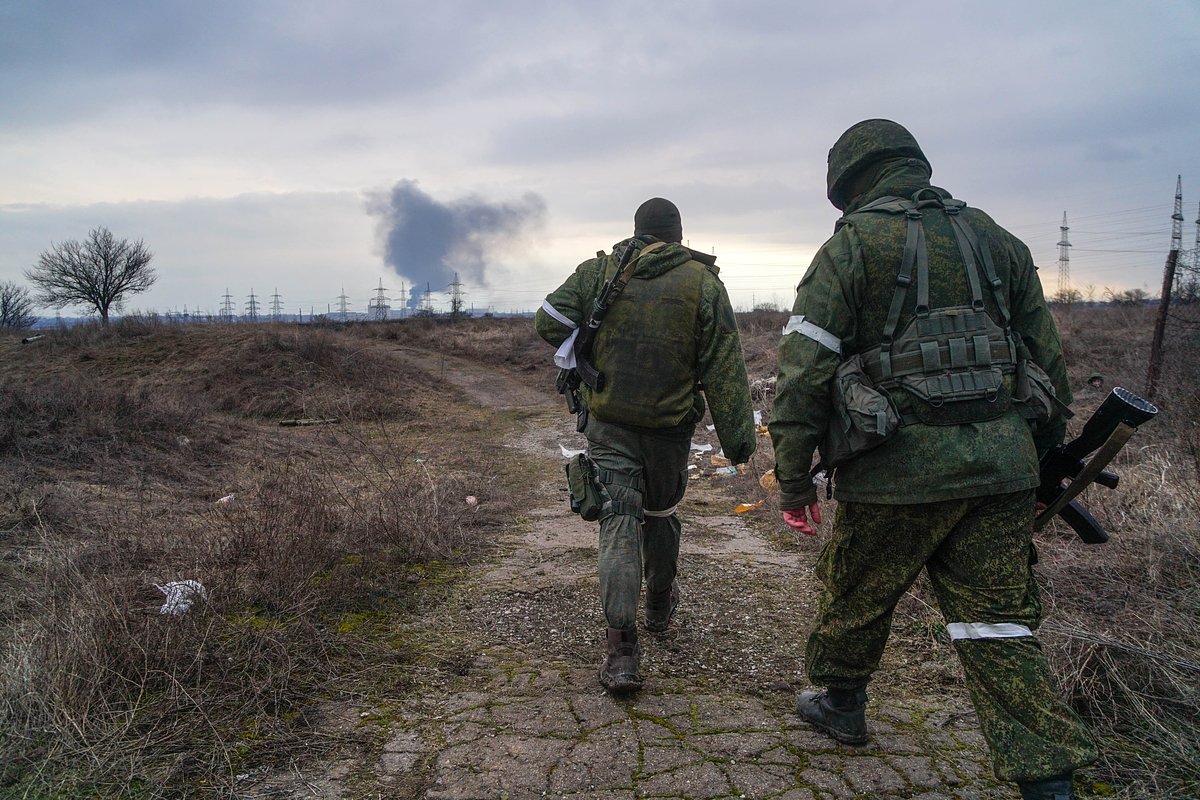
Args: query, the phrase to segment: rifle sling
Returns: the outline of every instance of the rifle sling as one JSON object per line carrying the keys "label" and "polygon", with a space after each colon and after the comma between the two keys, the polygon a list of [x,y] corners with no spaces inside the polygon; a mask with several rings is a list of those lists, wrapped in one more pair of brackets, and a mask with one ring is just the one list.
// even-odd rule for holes
{"label": "rifle sling", "polygon": [[[575,348],[577,363],[580,357],[590,362],[591,347],[595,334],[603,320],[609,306],[617,299],[631,279],[637,264],[641,257],[666,245],[662,242],[656,241],[641,248],[613,277],[601,290],[601,303],[595,303],[582,328],[588,332],[586,338],[577,339]],[[601,309],[603,313],[597,318],[596,311]]]}

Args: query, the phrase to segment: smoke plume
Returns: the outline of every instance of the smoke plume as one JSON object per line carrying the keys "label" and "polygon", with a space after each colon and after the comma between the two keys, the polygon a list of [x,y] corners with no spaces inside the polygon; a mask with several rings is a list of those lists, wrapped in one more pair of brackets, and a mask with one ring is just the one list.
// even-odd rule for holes
{"label": "smoke plume", "polygon": [[544,221],[545,203],[539,195],[529,192],[516,202],[494,203],[474,195],[443,203],[421,190],[415,180],[403,179],[388,192],[381,192],[368,198],[368,213],[378,217],[385,262],[399,275],[409,280],[415,289],[409,296],[408,305],[414,308],[423,296],[427,284],[435,291],[441,291],[452,282],[456,271],[463,282],[485,285],[489,256],[516,242],[529,230],[539,228]]}

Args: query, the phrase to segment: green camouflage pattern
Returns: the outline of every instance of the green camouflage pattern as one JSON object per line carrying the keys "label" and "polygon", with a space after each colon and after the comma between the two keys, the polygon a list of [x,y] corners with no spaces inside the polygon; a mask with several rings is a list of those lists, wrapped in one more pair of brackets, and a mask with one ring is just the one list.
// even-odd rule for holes
{"label": "green camouflage pattern", "polygon": [[[816,447],[830,417],[829,384],[842,359],[880,344],[906,237],[906,220],[903,214],[871,213],[854,214],[853,209],[839,221],[834,236],[823,245],[797,288],[793,312],[841,340],[841,354],[799,333],[784,336],[779,347],[779,377],[770,426],[784,509],[798,509],[816,501],[816,492],[808,476]],[[923,503],[1016,491],[1038,485],[1038,451],[1062,441],[1066,421],[1058,416],[1032,436],[1029,424],[1014,411],[990,421],[943,426],[905,425],[894,439],[837,470],[835,495],[839,500],[892,504]],[[981,211],[969,208],[962,211],[979,238],[990,247],[1015,331],[1021,336],[1033,360],[1049,374],[1061,401],[1071,403],[1061,343],[1028,248]],[[924,212],[930,279],[930,303],[933,308],[969,304],[971,295],[953,230],[943,211]],[[874,187],[855,202],[855,208],[887,195],[906,197],[929,184],[925,169],[900,161],[880,174]],[[897,329],[902,330],[914,316],[916,290],[910,286]],[[991,292],[984,291],[985,307],[995,320],[1000,318]]]}
{"label": "green camouflage pattern", "polygon": [[[724,453],[734,464],[748,461],[757,446],[746,368],[737,327],[728,295],[714,268],[700,268],[699,296],[694,320],[677,322],[665,330],[653,303],[641,304],[642,320],[630,319],[627,324],[634,324],[661,337],[663,359],[674,360],[685,354],[693,369],[686,376],[673,364],[643,363],[648,375],[673,376],[672,381],[686,380],[686,388],[681,395],[679,386],[662,388],[658,393],[670,407],[672,414],[660,416],[660,425],[647,426],[634,419],[610,418],[606,422],[641,427],[667,427],[694,421],[706,400]],[[630,240],[614,244],[613,253],[584,261],[545,301],[559,313],[577,325],[584,321],[607,278],[615,272],[618,256]],[[639,259],[632,281],[653,281],[677,268],[695,264],[693,251],[679,244],[667,244]],[[556,347],[568,338],[572,330],[541,308],[535,316],[535,329],[544,340]],[[605,358],[619,358],[619,353],[596,353]],[[693,390],[697,384],[703,387],[703,399]],[[606,371],[606,364],[598,357],[596,367]],[[588,406],[588,392],[583,391],[581,400]],[[690,396],[688,404],[680,404],[679,398]],[[627,299],[622,295],[614,304],[614,308]],[[604,332],[607,321],[599,329]]]}
{"label": "green camouflage pattern", "polygon": [[827,174],[827,196],[836,208],[843,209],[850,198],[846,196],[850,185],[862,169],[884,160],[894,158],[917,158],[928,164],[928,160],[915,139],[907,129],[897,123],[882,119],[871,119],[855,124],[842,134],[829,152]]}
{"label": "green camouflage pattern", "polygon": [[[880,663],[896,604],[925,567],[946,623],[1016,623],[1036,631],[1043,613],[1032,571],[1034,491],[1022,491],[1003,495],[904,506],[849,502],[838,505],[833,531],[818,557],[817,574],[823,585],[816,625],[806,645],[807,675],[816,685],[848,689],[866,684]],[[1037,781],[1060,775],[1094,762],[1097,748],[1080,720],[1060,697],[1037,639],[1031,636],[957,640],[955,644],[983,733],[988,742],[997,778],[1012,781]]]}
{"label": "green camouflage pattern", "polygon": [[[625,510],[662,511],[672,508],[682,500],[687,486],[687,467],[693,425],[665,431],[639,431],[589,418],[584,432],[588,440],[588,454],[601,470],[602,481],[613,500],[622,503]],[[635,627],[643,578],[647,592],[660,593],[669,590],[676,577],[681,531],[680,519],[674,514],[666,517],[646,516],[642,525],[634,514],[614,514],[600,520],[598,569],[601,603],[608,627],[627,630]],[[634,489],[639,482],[645,487],[643,492]],[[603,480],[614,472],[619,478]]]}
{"label": "green camouflage pattern", "polygon": [[[662,429],[699,419],[694,399],[697,370],[697,340],[695,336],[675,333],[695,331],[701,286],[708,270],[703,263],[687,258],[686,252],[678,256],[687,259],[668,269],[659,270],[650,278],[633,277],[616,302],[612,304],[595,337],[592,352],[593,363],[604,374],[606,381],[602,391],[593,391],[585,385],[581,389],[589,413],[598,419],[644,428]],[[642,258],[651,259],[656,251],[643,250]],[[606,280],[616,271],[612,264],[612,272],[606,271]]]}

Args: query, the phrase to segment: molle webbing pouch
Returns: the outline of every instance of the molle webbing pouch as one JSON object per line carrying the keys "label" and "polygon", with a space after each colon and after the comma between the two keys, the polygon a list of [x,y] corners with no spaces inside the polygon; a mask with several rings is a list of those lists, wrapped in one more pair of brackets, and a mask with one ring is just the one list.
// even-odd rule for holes
{"label": "molle webbing pouch", "polygon": [[1044,370],[1029,358],[1019,360],[1017,367],[1014,394],[1017,409],[1023,417],[1035,423],[1044,423],[1051,419],[1056,408],[1068,419],[1074,415],[1057,398],[1052,380]]}
{"label": "molle webbing pouch", "polygon": [[828,468],[836,468],[885,443],[897,433],[901,425],[901,418],[889,395],[875,386],[864,369],[862,356],[856,355],[842,364],[835,374],[831,389],[832,414],[820,447],[821,461]]}
{"label": "molle webbing pouch", "polygon": [[926,424],[942,425],[982,421],[998,417],[1011,408],[1011,391],[1004,378],[1015,370],[1015,345],[986,312],[967,307],[955,307],[932,311],[926,316],[913,318],[893,344],[890,356],[891,378],[884,382],[877,349],[864,354],[868,374],[879,384],[901,387],[918,402],[908,404],[918,420]]}
{"label": "molle webbing pouch", "polygon": [[580,453],[572,457],[565,466],[571,510],[579,515],[586,521],[595,521],[601,518],[606,502],[611,502],[607,491],[599,480],[598,471],[595,464],[587,455]]}
{"label": "molle webbing pouch", "polygon": [[607,470],[600,469],[586,454],[580,453],[572,457],[565,466],[571,511],[580,515],[585,521],[602,520],[614,514],[622,514],[636,517],[640,523],[644,518],[640,503],[625,503],[613,500],[605,484],[615,484],[629,488],[640,495],[644,490],[644,482],[639,478],[632,478]]}
{"label": "molle webbing pouch", "polygon": [[[907,222],[906,243],[880,345],[862,353],[864,371],[879,389],[902,388],[905,392],[905,422],[916,421],[936,426],[985,421],[1002,415],[1012,408],[1011,376],[1017,365],[1017,345],[1009,326],[1010,317],[1000,281],[986,242],[981,242],[960,212],[966,206],[961,201],[944,199],[928,188],[915,193],[910,201],[885,197],[859,211],[906,214]],[[944,212],[951,223],[971,292],[970,305],[930,309],[930,280],[922,213],[926,209]],[[897,337],[896,332],[909,289],[915,283],[915,315]],[[998,324],[985,309],[984,286],[990,290],[1002,321]]]}

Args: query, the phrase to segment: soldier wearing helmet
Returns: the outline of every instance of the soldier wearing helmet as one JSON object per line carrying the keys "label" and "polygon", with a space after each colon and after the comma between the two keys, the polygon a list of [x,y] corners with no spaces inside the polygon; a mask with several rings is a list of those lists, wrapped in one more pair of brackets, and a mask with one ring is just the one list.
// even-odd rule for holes
{"label": "soldier wearing helmet", "polygon": [[986,215],[930,184],[930,163],[910,132],[895,122],[873,118],[850,127],[828,154],[828,199],[844,213],[797,287],[794,309],[780,344],[777,394],[770,424],[785,523],[809,535],[821,516],[810,470],[816,452],[826,468],[828,492],[839,501],[832,533],[818,557],[817,573],[824,586],[818,618],[806,646],[807,676],[824,691],[802,692],[796,705],[801,717],[841,742],[866,743],[866,685],[879,664],[896,604],[923,569],[927,571],[964,671],[998,778],[1020,783],[1023,798],[1070,799],[1072,772],[1096,760],[1096,747],[1082,723],[1058,695],[1036,635],[1042,612],[1031,567],[1034,557],[1032,533],[1039,455],[1063,440],[1070,396],[1059,337],[1027,247]]}

